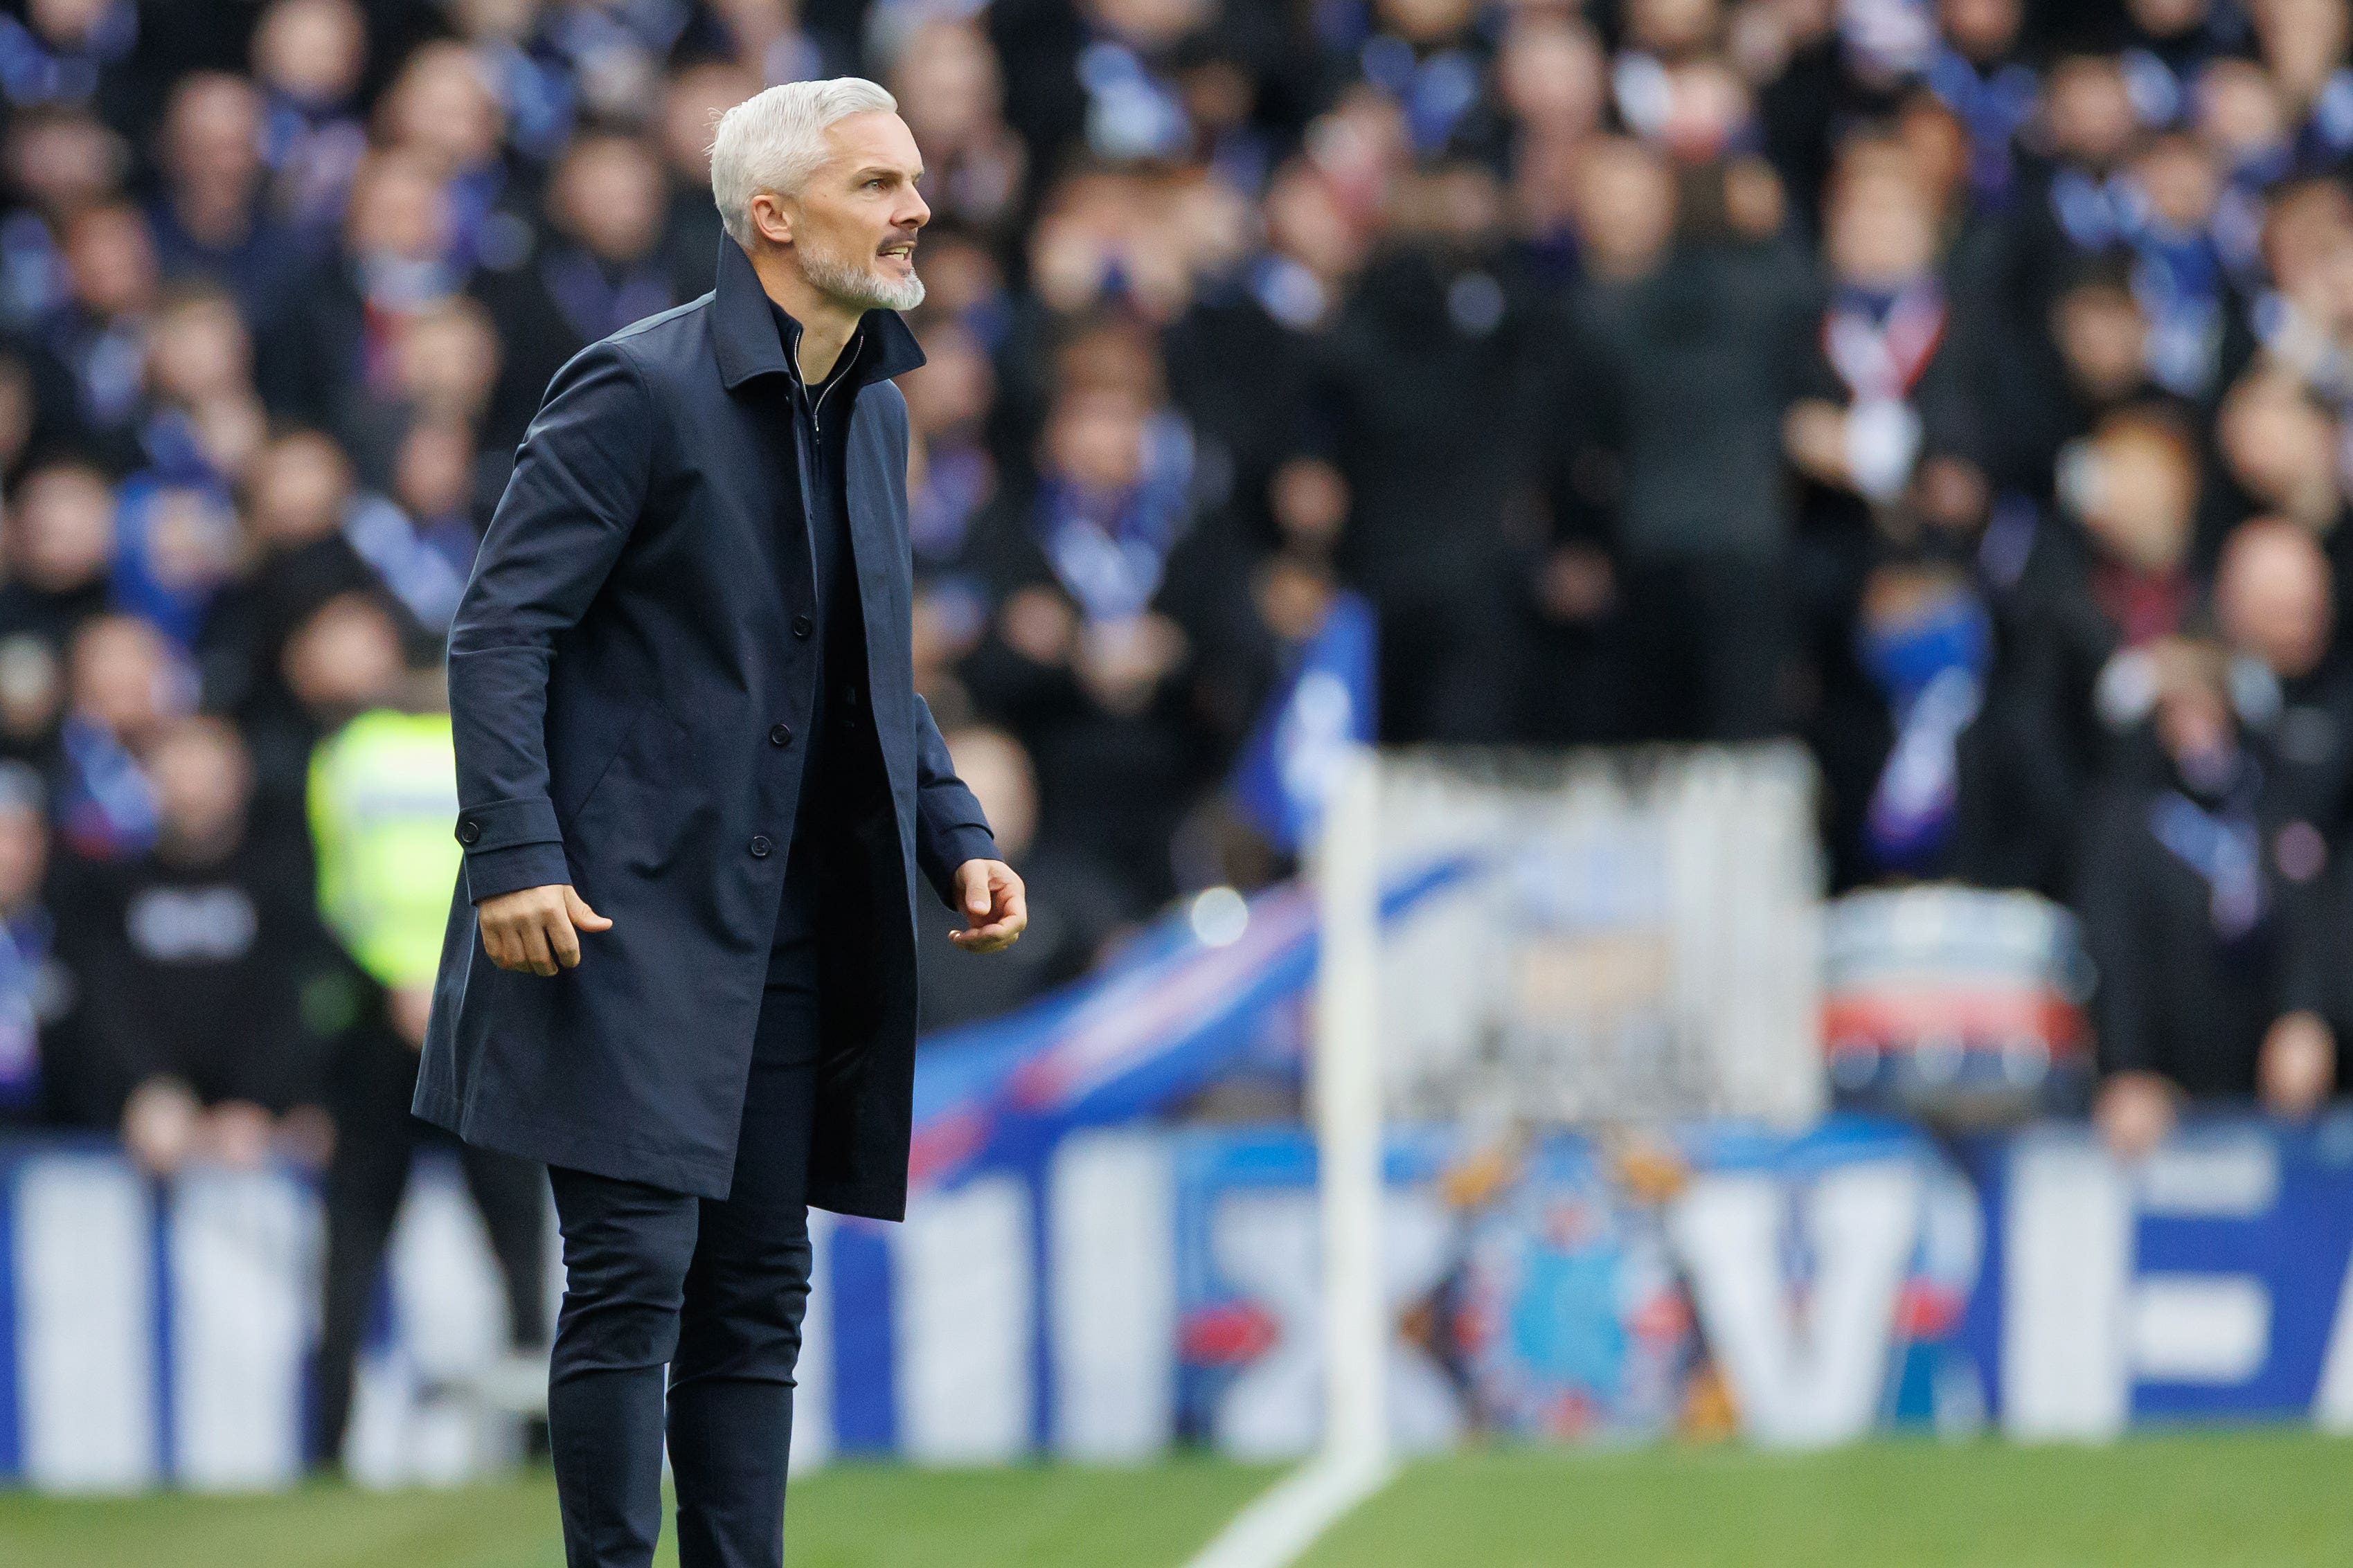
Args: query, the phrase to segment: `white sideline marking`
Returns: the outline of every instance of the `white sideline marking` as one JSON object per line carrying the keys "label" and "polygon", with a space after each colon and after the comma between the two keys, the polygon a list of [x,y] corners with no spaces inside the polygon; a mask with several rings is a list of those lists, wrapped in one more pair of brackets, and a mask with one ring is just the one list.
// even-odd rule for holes
{"label": "white sideline marking", "polygon": [[1303,1465],[1249,1504],[1187,1564],[1185,1568],[1284,1568],[1297,1560],[1332,1524],[1386,1487],[1398,1471],[1395,1464],[1375,1453],[1323,1455]]}

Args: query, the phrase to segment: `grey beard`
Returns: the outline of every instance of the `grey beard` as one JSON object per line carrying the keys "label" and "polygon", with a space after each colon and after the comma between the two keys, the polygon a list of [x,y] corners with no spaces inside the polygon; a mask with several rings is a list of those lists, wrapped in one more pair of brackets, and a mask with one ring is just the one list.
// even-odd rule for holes
{"label": "grey beard", "polygon": [[903,281],[892,281],[878,276],[869,268],[813,253],[803,252],[799,258],[804,274],[816,289],[836,300],[864,310],[880,308],[902,311],[912,310],[923,302],[926,291],[921,278],[912,272]]}

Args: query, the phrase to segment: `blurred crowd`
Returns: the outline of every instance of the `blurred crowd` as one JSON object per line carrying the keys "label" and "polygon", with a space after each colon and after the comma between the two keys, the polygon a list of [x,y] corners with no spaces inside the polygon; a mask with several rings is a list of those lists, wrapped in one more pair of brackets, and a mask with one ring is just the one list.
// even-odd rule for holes
{"label": "blurred crowd", "polygon": [[[930,1024],[995,1012],[1078,973],[1176,893],[1287,870],[1225,786],[1267,702],[1345,600],[1375,612],[1383,740],[1542,745],[1800,737],[1819,761],[1833,889],[1938,877],[2038,891],[2075,907],[2101,970],[2102,1125],[2126,1147],[2157,1136],[2184,1093],[2308,1108],[2329,1091],[2350,955],[2338,858],[2353,828],[2353,529],[2343,525],[2353,461],[2353,27],[2339,0],[14,0],[0,10],[0,1100],[16,1119],[123,1131],[145,1162],[329,1151],[417,1037],[456,857],[434,728],[441,639],[522,433],[552,372],[583,344],[707,289],[722,235],[704,163],[713,113],[780,80],[862,73],[893,89],[926,160],[922,369],[908,376],[918,677],[1039,911],[1009,958],[971,963],[926,933]],[[362,740],[408,761],[336,765]]]}

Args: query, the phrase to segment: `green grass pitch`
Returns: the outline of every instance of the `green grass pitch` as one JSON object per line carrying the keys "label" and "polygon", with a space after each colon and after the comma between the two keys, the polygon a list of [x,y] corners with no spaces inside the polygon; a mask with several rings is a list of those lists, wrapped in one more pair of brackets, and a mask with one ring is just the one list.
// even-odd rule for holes
{"label": "green grass pitch", "polygon": [[[2282,1431],[2148,1436],[2101,1450],[1887,1441],[1820,1455],[1782,1458],[1731,1447],[1573,1455],[1498,1448],[1420,1464],[1330,1533],[1304,1568],[2286,1568],[2353,1563],[2353,1442]],[[786,1560],[800,1568],[1175,1568],[1273,1473],[1194,1459],[1132,1471],[1050,1468],[933,1473],[853,1465],[796,1482]],[[496,1487],[383,1495],[318,1487],[288,1497],[60,1501],[0,1494],[0,1563],[83,1568],[560,1568],[552,1487],[543,1475]]]}

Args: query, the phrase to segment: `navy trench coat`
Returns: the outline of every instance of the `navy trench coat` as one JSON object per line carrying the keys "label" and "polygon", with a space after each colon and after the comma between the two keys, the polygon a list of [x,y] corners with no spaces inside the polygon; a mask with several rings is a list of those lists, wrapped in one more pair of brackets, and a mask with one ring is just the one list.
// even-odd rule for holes
{"label": "navy trench coat", "polygon": [[[523,442],[453,624],[448,660],[465,864],[453,899],[413,1109],[472,1144],[702,1196],[725,1196],[799,793],[814,689],[814,569],[799,498],[799,442],[784,348],[749,258],[724,239],[715,291],[586,348],[558,373]],[[917,870],[951,906],[955,867],[997,854],[977,803],[955,775],[928,707],[912,687],[906,404],[889,378],[923,363],[911,333],[893,312],[872,310],[862,322],[845,469],[855,583],[865,635],[868,755],[829,740],[828,773],[849,766],[866,792],[835,821],[852,877],[828,897],[811,1203],[849,1214],[900,1218],[905,1196],[914,1037]],[[482,946],[473,903],[492,894],[567,881],[613,928],[582,937],[583,962],[549,978],[497,968]]]}

